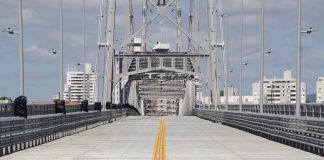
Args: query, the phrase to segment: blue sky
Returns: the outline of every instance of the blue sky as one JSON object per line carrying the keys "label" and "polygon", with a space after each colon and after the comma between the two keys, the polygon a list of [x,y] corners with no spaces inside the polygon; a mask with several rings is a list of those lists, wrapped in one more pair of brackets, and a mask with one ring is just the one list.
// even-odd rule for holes
{"label": "blue sky", "polygon": [[[26,95],[30,101],[50,101],[53,95],[58,92],[59,82],[59,56],[48,53],[48,49],[59,48],[59,0],[24,0],[24,29],[25,73]],[[266,58],[265,65],[266,77],[281,77],[283,69],[287,68],[293,71],[293,76],[295,78],[297,6],[297,0],[266,0],[265,37],[265,48],[272,48],[275,52]],[[315,83],[318,76],[324,76],[324,23],[323,19],[324,13],[324,0],[303,0],[303,28],[312,27],[321,30],[311,35],[303,35],[302,50],[302,81],[307,82],[308,93],[315,93]],[[244,81],[243,92],[246,96],[251,94],[252,83],[258,81],[259,77],[260,54],[261,48],[260,26],[261,0],[245,0],[244,47],[244,57],[248,58],[250,64],[244,68]],[[65,71],[68,67],[77,69],[77,63],[82,60],[82,0],[64,0],[64,41]],[[0,66],[2,70],[0,78],[0,96],[17,97],[19,92],[18,69],[18,36],[8,34],[0,32]],[[228,23],[230,67],[234,71],[230,76],[230,83],[238,87],[239,73],[240,6],[241,0],[223,0],[223,13],[229,15]],[[86,57],[88,62],[95,62],[97,36],[96,25],[96,17],[99,12],[99,5],[102,0],[86,0]],[[18,29],[18,0],[0,0],[0,30],[10,27]],[[117,0],[117,13],[116,22],[117,30],[116,43],[120,44],[125,39],[127,16],[127,0]],[[196,40],[200,42],[202,46],[207,47],[204,41],[207,36],[206,0],[198,0],[197,8],[200,12],[199,16],[199,32],[196,31]],[[174,33],[173,28],[164,19],[158,19],[149,30],[151,34],[151,42],[160,39],[171,40],[160,31]],[[141,0],[134,0],[135,24],[135,31],[139,28],[141,21]],[[187,29],[189,0],[182,0],[183,8],[183,26]]]}

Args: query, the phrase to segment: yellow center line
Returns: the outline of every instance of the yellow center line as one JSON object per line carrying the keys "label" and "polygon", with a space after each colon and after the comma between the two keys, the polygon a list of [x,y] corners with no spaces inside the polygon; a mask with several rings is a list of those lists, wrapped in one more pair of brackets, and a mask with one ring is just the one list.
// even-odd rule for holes
{"label": "yellow center line", "polygon": [[166,132],[164,120],[161,116],[159,126],[159,133],[158,131],[157,136],[155,144],[153,156],[153,160],[159,160],[157,159],[164,160],[165,160],[165,134]]}
{"label": "yellow center line", "polygon": [[161,146],[162,144],[161,148],[162,152],[161,157],[162,160],[165,160],[165,136],[166,128],[165,130],[164,118],[162,122],[163,123],[162,134],[162,139]]}

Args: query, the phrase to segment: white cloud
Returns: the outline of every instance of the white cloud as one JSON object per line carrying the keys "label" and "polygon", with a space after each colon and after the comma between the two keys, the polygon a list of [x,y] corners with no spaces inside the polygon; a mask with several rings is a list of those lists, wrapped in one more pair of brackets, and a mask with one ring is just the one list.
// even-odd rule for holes
{"label": "white cloud", "polygon": [[28,58],[32,58],[30,59],[34,61],[45,60],[52,60],[57,58],[57,56],[52,54],[52,53],[49,52],[49,49],[42,48],[35,44],[31,44],[29,45],[25,48],[25,52],[27,53]]}
{"label": "white cloud", "polygon": [[81,47],[83,44],[83,39],[81,34],[67,34],[65,40],[66,38],[66,43],[72,46],[73,47]]}

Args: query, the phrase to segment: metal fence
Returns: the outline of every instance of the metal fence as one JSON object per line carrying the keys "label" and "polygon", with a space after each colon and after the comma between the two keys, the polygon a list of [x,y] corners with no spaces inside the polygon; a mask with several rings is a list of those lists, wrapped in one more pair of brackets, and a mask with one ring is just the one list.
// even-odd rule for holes
{"label": "metal fence", "polygon": [[13,103],[0,103],[0,117],[8,117],[13,116]]}
{"label": "metal fence", "polygon": [[[227,111],[206,110],[198,109],[193,109],[193,115],[216,122],[219,122],[226,125],[243,130],[262,137],[297,148],[323,156],[324,156],[324,119],[319,119],[302,117],[298,118],[293,116],[276,115],[241,112]],[[314,110],[310,109],[309,117],[313,117],[315,116],[310,116],[316,112]],[[290,114],[289,112],[273,112],[275,113],[286,114],[284,113]],[[287,107],[281,107],[282,109]],[[307,106],[311,108],[313,107]]]}
{"label": "metal fence", "polygon": [[[36,104],[38,105],[32,104],[30,105],[28,105],[27,108],[28,116],[43,115],[51,114],[55,114],[55,104],[48,104],[42,105]],[[10,117],[14,116],[14,104],[12,103],[8,103],[6,104],[0,104],[0,117]],[[66,105],[66,112],[69,113],[77,112],[81,111],[81,104],[76,104],[74,105]],[[88,111],[92,111],[96,109],[95,108],[94,105],[88,105]]]}
{"label": "metal fence", "polygon": [[[127,115],[124,109],[119,110],[113,110],[98,112],[100,111],[80,112],[76,112],[68,114],[53,114],[45,115],[31,116],[27,119],[18,117],[2,117],[0,121],[0,157],[14,152],[32,147],[55,140],[56,139],[76,133],[98,126],[102,124],[107,123]],[[42,109],[36,110],[36,107],[33,113],[44,113]]]}
{"label": "metal fence", "polygon": [[[263,107],[263,114],[276,115],[294,116],[296,113],[296,105],[294,104],[264,104]],[[316,103],[308,103],[306,104],[301,104],[301,107],[300,114],[302,117],[323,118],[324,118],[324,104]],[[242,112],[247,113],[260,113],[260,105],[256,104],[243,104],[242,107]],[[229,104],[227,110],[225,105],[222,104],[217,107],[217,110],[221,111],[232,111],[239,112],[240,108],[241,107],[237,104]],[[213,109],[213,107],[209,106],[206,107],[206,105],[202,107],[197,105],[196,104],[196,109]]]}

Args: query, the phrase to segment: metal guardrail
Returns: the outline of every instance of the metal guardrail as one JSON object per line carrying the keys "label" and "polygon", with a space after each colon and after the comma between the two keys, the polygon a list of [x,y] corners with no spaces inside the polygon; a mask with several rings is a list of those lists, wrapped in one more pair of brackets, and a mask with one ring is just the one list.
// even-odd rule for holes
{"label": "metal guardrail", "polygon": [[[51,114],[55,114],[55,104],[36,105],[30,104],[32,105],[28,105],[27,108],[28,116],[43,115]],[[14,116],[14,104],[12,103],[8,103],[6,104],[0,104],[0,117],[10,117]],[[66,105],[66,112],[69,113],[77,112],[81,111],[81,104],[76,104],[74,105]],[[95,110],[94,105],[88,105],[88,111],[92,111]]]}
{"label": "metal guardrail", "polygon": [[12,103],[0,103],[0,117],[8,117],[13,116],[14,110],[13,112],[13,108],[14,104]]}
{"label": "metal guardrail", "polygon": [[[224,124],[232,127],[237,128],[262,137],[297,148],[319,155],[324,156],[324,120],[318,118],[302,117],[298,118],[294,116],[264,114],[241,112],[208,110],[194,109],[192,114],[201,118]],[[287,113],[285,112],[279,112],[282,113]]]}
{"label": "metal guardrail", "polygon": [[[80,112],[76,112],[68,114],[53,114],[45,115],[31,116],[27,118],[13,117],[2,117],[0,121],[0,156],[2,156],[16,152],[25,149],[33,147],[38,145],[52,141],[59,138],[80,132],[88,129],[93,128],[102,124],[108,123],[119,118],[126,116],[126,112],[123,108],[119,110],[113,110],[98,112],[100,111]],[[45,113],[38,110],[33,113]]]}
{"label": "metal guardrail", "polygon": [[[294,104],[264,104],[263,109],[263,114],[275,115],[279,115],[294,116],[296,111],[296,105]],[[301,104],[301,111],[300,115],[303,117],[324,118],[324,104],[320,103],[309,103],[305,104]],[[247,113],[260,113],[260,105],[256,104],[243,104],[242,107],[242,112]],[[237,104],[230,104],[228,105],[228,109],[227,111],[235,111],[239,112],[239,105]],[[226,109],[225,105],[222,104],[217,107],[217,110],[222,111],[226,111]],[[196,106],[197,109],[211,109],[212,111],[213,107],[211,106],[205,106],[201,107],[197,105]]]}

